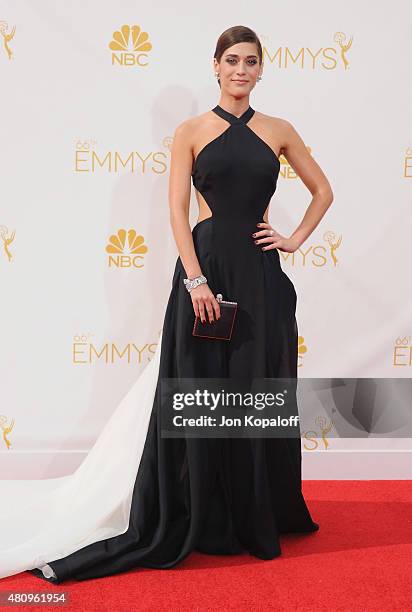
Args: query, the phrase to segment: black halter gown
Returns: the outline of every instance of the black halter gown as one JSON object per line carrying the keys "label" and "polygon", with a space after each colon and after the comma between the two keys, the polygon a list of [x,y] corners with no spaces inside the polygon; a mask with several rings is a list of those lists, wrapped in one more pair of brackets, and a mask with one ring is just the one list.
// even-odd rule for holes
{"label": "black halter gown", "polygon": [[[225,300],[238,301],[239,308],[233,335],[230,341],[206,340],[191,336],[194,316],[191,298],[184,285],[185,271],[179,257],[176,262],[171,291],[164,317],[158,383],[143,453],[134,486],[128,531],[121,535],[93,543],[49,564],[58,578],[46,579],[58,583],[70,578],[82,580],[116,574],[139,566],[166,569],[178,564],[192,551],[221,555],[247,552],[261,559],[271,559],[281,554],[279,534],[289,532],[314,532],[320,527],[312,520],[301,491],[301,447],[299,438],[166,438],[161,436],[158,415],[160,377],[297,377],[297,356],[296,293],[292,282],[281,268],[278,250],[262,251],[252,238],[275,191],[280,167],[279,159],[269,145],[247,125],[255,111],[250,106],[239,118],[217,105],[213,110],[222,120],[223,131],[200,151],[194,164],[192,175],[193,185],[203,195],[213,214],[196,225],[192,231],[195,248],[202,270],[214,295],[220,292]],[[44,578],[40,570],[31,570],[35,575]]]}

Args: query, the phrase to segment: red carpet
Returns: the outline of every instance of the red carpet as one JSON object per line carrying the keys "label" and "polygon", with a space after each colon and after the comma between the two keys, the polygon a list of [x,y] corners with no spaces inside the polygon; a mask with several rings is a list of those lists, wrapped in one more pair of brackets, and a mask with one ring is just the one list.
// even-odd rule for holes
{"label": "red carpet", "polygon": [[[320,530],[312,534],[282,536],[282,555],[271,561],[261,561],[248,555],[219,557],[193,553],[179,566],[168,570],[137,569],[121,575],[84,582],[70,582],[54,586],[27,573],[0,580],[0,591],[68,591],[70,600],[65,610],[151,611],[254,610],[305,611],[309,612],[396,611],[405,612],[412,609],[412,492],[411,481],[304,481],[304,493],[314,520],[320,523]],[[24,606],[17,609],[46,609],[38,606]]]}

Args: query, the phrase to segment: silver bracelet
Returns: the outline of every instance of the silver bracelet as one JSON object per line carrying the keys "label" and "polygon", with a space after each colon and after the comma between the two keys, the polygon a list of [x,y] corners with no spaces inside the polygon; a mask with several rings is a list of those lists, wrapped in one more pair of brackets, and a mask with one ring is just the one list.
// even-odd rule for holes
{"label": "silver bracelet", "polygon": [[188,292],[190,293],[193,289],[201,284],[207,283],[207,279],[205,276],[201,275],[193,279],[189,279],[187,278],[183,279],[184,284]]}

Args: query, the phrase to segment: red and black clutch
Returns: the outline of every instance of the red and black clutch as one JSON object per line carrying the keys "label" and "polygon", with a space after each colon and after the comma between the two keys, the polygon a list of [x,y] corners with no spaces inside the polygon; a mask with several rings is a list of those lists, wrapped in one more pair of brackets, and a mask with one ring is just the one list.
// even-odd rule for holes
{"label": "red and black clutch", "polygon": [[219,302],[220,310],[220,318],[211,323],[209,322],[207,312],[206,315],[206,321],[203,323],[198,315],[195,318],[192,335],[197,337],[214,339],[229,340],[231,338],[237,311],[238,303],[236,302],[222,300],[222,294],[217,294],[217,301]]}

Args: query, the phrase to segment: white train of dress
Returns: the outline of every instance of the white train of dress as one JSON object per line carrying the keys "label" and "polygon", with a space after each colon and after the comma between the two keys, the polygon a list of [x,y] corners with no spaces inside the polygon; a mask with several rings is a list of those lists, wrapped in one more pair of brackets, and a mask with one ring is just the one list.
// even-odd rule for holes
{"label": "white train of dress", "polygon": [[39,480],[0,480],[0,522],[1,526],[0,551],[0,578],[14,575],[27,570],[40,569],[46,577],[53,576],[54,572],[47,563],[62,558],[92,543],[119,535],[128,530],[133,490],[145,443],[158,380],[162,337],[161,333],[154,355],[137,380],[110,417],[84,461],[73,474],[59,478]]}

